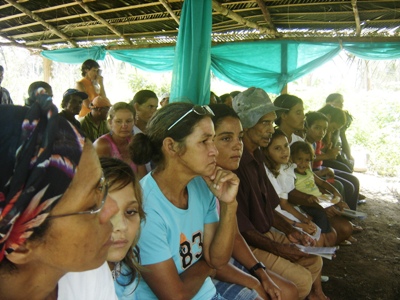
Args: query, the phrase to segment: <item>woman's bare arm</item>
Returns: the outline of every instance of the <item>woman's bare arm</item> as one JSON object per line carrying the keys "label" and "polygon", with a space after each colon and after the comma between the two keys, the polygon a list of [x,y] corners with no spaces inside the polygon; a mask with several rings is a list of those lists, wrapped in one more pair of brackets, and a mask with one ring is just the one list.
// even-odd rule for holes
{"label": "woman's bare arm", "polygon": [[212,268],[202,259],[195,263],[182,273],[178,274],[174,261],[171,259],[158,263],[144,266],[145,270],[141,274],[146,282],[158,299],[174,299],[178,300],[185,299],[191,299],[199,291],[207,277],[211,276],[211,277],[215,276],[216,270]]}
{"label": "woman's bare arm", "polygon": [[106,139],[102,138],[99,138],[95,141],[94,141],[93,145],[98,156],[99,157],[111,157],[111,147],[109,143]]}

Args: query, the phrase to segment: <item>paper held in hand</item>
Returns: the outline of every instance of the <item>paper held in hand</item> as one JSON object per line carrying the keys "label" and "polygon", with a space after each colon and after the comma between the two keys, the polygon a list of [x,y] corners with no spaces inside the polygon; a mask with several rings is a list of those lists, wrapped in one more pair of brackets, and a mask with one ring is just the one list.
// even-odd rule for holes
{"label": "paper held in hand", "polygon": [[313,234],[312,235],[308,233],[301,228],[296,226],[295,229],[302,233],[307,235],[314,239],[314,240],[318,241],[320,239],[321,233],[321,228],[317,226],[316,227],[316,232]]}
{"label": "paper held in hand", "polygon": [[299,249],[301,251],[305,253],[316,255],[332,260],[333,256],[335,255],[336,247],[308,247],[296,244],[296,245]]}
{"label": "paper held in hand", "polygon": [[343,209],[343,211],[340,211],[341,215],[350,218],[354,218],[365,219],[367,216],[367,214],[362,212],[357,211],[349,209]]}
{"label": "paper held in hand", "polygon": [[333,195],[324,194],[322,195],[317,197],[319,200],[318,204],[324,208],[326,208],[336,204],[341,201],[339,197],[333,197]]}

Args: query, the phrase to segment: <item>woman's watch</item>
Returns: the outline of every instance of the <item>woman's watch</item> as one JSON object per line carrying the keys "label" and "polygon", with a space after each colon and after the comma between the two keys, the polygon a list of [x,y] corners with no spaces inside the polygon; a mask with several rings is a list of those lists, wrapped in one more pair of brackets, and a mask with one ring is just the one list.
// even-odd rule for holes
{"label": "woman's watch", "polygon": [[253,267],[249,269],[250,274],[254,276],[255,276],[255,271],[261,268],[265,270],[266,269],[265,265],[261,262],[257,262],[259,263],[256,263]]}

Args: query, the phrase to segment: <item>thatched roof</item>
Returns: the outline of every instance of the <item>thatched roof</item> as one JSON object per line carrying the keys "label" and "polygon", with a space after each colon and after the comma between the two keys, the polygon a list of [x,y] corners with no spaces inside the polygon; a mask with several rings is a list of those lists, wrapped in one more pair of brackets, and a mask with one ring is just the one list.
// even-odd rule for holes
{"label": "thatched roof", "polygon": [[[0,0],[0,45],[18,45],[29,48],[48,49],[102,45],[112,48],[156,47],[166,45],[175,45],[183,0],[140,0]],[[287,39],[306,39],[310,40],[331,39],[343,39],[380,41],[385,40],[400,41],[400,1],[396,0],[258,0],[238,1],[212,0],[213,10],[212,42],[217,43],[236,41]]]}

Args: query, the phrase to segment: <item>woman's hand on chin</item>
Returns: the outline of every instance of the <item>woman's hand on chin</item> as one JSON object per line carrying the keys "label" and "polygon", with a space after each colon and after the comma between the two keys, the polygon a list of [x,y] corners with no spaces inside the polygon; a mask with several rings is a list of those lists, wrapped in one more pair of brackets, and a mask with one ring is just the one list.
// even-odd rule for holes
{"label": "woman's hand on chin", "polygon": [[217,166],[212,175],[208,176],[203,176],[203,178],[214,195],[222,202],[228,204],[236,202],[236,197],[238,190],[240,180],[237,175],[230,171],[223,169]]}

